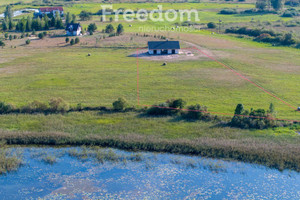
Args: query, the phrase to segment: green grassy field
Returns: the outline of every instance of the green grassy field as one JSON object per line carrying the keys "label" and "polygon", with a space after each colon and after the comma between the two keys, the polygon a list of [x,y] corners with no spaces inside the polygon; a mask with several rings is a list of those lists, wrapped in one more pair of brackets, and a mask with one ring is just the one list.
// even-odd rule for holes
{"label": "green grassy field", "polygon": [[[125,97],[131,106],[141,107],[137,101],[137,80],[139,84],[140,105],[149,105],[161,103],[172,98],[183,98],[189,105],[197,103],[208,106],[208,111],[233,114],[236,105],[242,102],[247,109],[268,108],[270,103],[274,103],[276,111],[275,117],[283,119],[300,120],[300,113],[294,110],[233,73],[218,63],[209,59],[195,50],[191,51],[192,57],[181,55],[179,59],[156,59],[135,57],[136,47],[146,47],[148,40],[156,40],[153,35],[163,35],[171,39],[180,40],[182,48],[191,47],[199,48],[214,58],[242,74],[249,79],[295,107],[300,106],[300,82],[298,81],[300,73],[300,53],[298,49],[286,47],[275,47],[270,44],[257,43],[248,38],[238,38],[230,35],[214,34],[210,31],[193,29],[189,32],[149,32],[140,28],[175,27],[175,22],[125,22],[120,15],[120,22],[111,22],[115,27],[120,23],[124,24],[126,34],[118,37],[107,37],[103,39],[104,34],[99,32],[109,23],[100,23],[100,16],[93,15],[92,20],[80,22],[85,29],[89,23],[97,23],[98,31],[92,36],[82,36],[78,45],[71,46],[65,43],[65,37],[47,37],[43,40],[33,39],[29,45],[24,45],[27,38],[5,41],[6,46],[0,49],[0,101],[11,103],[20,108],[35,100],[47,102],[52,98],[61,97],[73,106],[81,103],[85,106],[111,106],[113,101],[120,97]],[[216,122],[188,122],[178,118],[165,117],[153,118],[144,117],[137,113],[70,112],[72,113],[47,115],[37,114],[29,115],[19,114],[0,115],[0,138],[12,144],[96,144],[115,147],[182,153],[199,153],[205,156],[220,157],[262,163],[280,168],[299,169],[299,126],[261,130],[244,130],[221,126]],[[179,4],[163,3],[164,9],[199,9],[200,27],[205,27],[207,22],[216,22],[221,18],[225,24],[244,23],[250,25],[250,21],[261,22],[265,21],[274,22],[279,20],[288,21],[292,18],[282,18],[278,15],[219,15],[218,11],[224,7],[231,8],[248,9],[253,8],[255,4],[185,3]],[[65,6],[65,11],[76,14],[83,10],[95,13],[101,8],[99,3],[81,3]],[[114,4],[114,8],[148,9],[157,8],[157,3],[127,4]],[[50,34],[63,35],[63,30],[55,31],[51,30]],[[145,32],[150,37],[143,37]],[[168,65],[162,66],[165,61]]]}
{"label": "green grassy field", "polygon": [[[130,57],[136,53],[136,49],[95,48],[91,46],[59,47],[46,48],[42,51],[29,46],[15,49],[3,49],[2,60],[8,59],[0,64],[0,69],[5,72],[0,75],[1,90],[0,99],[18,106],[24,105],[34,100],[46,102],[53,97],[61,97],[72,105],[79,103],[89,106],[110,106],[113,101],[119,97],[125,97],[133,106],[137,105],[137,57]],[[190,104],[198,103],[208,106],[210,112],[233,113],[236,105],[241,102],[248,108],[261,108],[268,109],[269,103],[274,103],[277,111],[277,118],[299,120],[299,113],[267,94],[214,61],[204,57],[198,59],[173,61],[169,62],[167,66],[162,66],[163,61],[156,61],[139,58],[139,79],[140,103],[145,106],[163,102],[168,99],[175,98],[182,98]],[[210,40],[227,42],[232,47],[225,49],[221,47],[214,48],[217,43],[203,43],[211,36],[199,35],[192,35],[199,40],[197,44],[209,49],[209,53],[214,55],[220,61],[233,68],[294,106],[299,106],[299,82],[297,81],[299,74],[298,67],[300,62],[297,50],[287,49],[259,47],[253,46],[241,50],[246,44],[228,40],[212,38]],[[26,53],[22,57],[17,55],[25,49]],[[15,59],[10,60],[12,55],[16,55]],[[180,37],[185,40],[186,35]],[[196,56],[201,53],[194,52]],[[140,46],[146,46],[142,42]],[[89,52],[92,56],[88,57]]]}

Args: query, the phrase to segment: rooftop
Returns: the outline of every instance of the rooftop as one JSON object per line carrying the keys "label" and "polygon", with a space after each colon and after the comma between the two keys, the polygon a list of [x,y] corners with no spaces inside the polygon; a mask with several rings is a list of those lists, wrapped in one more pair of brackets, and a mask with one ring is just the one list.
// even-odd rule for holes
{"label": "rooftop", "polygon": [[148,44],[148,48],[151,49],[180,49],[180,46],[179,41],[170,41],[166,40],[168,41],[149,41]]}

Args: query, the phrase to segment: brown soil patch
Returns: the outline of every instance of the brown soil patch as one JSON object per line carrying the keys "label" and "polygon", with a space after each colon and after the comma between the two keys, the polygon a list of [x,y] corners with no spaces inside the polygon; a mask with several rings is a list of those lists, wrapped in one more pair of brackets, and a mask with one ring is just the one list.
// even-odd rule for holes
{"label": "brown soil patch", "polygon": [[[209,58],[205,55],[201,53],[194,49],[181,49],[179,52],[179,54],[163,55],[149,55],[147,50],[143,49],[144,50],[139,50],[139,54],[135,53],[129,56],[132,57],[136,57],[148,60],[157,61],[166,61],[171,62],[189,60],[208,60]],[[209,53],[211,52],[207,52],[205,53]]]}

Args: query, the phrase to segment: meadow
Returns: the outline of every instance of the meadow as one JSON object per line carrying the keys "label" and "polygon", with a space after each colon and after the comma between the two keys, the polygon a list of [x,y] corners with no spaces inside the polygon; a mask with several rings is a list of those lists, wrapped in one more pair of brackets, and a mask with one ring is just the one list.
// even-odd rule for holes
{"label": "meadow", "polygon": [[[61,97],[73,107],[80,103],[84,106],[101,106],[112,107],[112,102],[121,97],[126,98],[130,106],[140,109],[147,105],[157,104],[173,98],[182,98],[190,105],[198,103],[208,107],[208,111],[233,114],[237,104],[241,103],[248,109],[269,108],[270,103],[275,104],[275,117],[290,120],[300,120],[300,113],[235,74],[217,62],[208,58],[195,49],[200,49],[215,59],[243,75],[253,82],[296,108],[300,106],[299,92],[300,58],[298,49],[286,47],[278,47],[267,44],[254,42],[250,39],[220,34],[197,27],[189,32],[152,32],[142,31],[139,27],[156,28],[165,26],[171,28],[176,26],[174,22],[125,22],[120,15],[120,22],[111,22],[115,27],[120,23],[124,24],[125,34],[113,38],[101,32],[109,22],[101,23],[100,16],[93,15],[91,20],[80,22],[85,29],[89,23],[97,23],[98,31],[92,36],[87,35],[80,37],[80,44],[72,46],[65,43],[64,30],[49,30],[50,35],[42,40],[33,38],[28,46],[24,44],[27,38],[5,41],[6,46],[0,49],[0,100],[20,108],[36,100],[46,103],[52,98]],[[294,148],[299,144],[299,127],[285,127],[263,130],[246,130],[227,127],[215,122],[188,122],[180,119],[167,117],[150,118],[142,116],[138,112],[120,113],[84,112],[70,112],[72,113],[47,115],[41,114],[12,114],[0,116],[0,139],[6,140],[10,144],[66,144],[71,145],[96,144],[123,148],[173,152],[180,153],[199,153],[204,156],[216,156],[253,162],[263,163],[278,168],[286,165],[291,169],[299,169],[298,148]],[[219,15],[218,11],[225,7],[244,9],[254,8],[254,4],[236,4],[190,3],[178,4],[164,3],[164,9],[198,9],[201,21],[199,26],[203,27],[210,21],[216,22],[221,18],[225,24],[248,23],[252,21],[288,21],[292,18],[282,18],[278,15],[271,14],[261,15]],[[191,53],[195,55],[189,58],[179,55],[184,59],[154,59],[143,57],[136,58],[137,48],[144,49],[148,40],[158,40],[157,36],[164,36],[169,39],[180,40],[182,48],[192,48]],[[101,9],[96,3],[66,5],[65,10],[73,14],[79,14],[82,9],[94,13]],[[114,8],[151,9],[158,7],[155,3],[139,4],[115,4]],[[294,157],[289,154],[295,151]],[[138,91],[140,102],[137,97]]]}
{"label": "meadow", "polygon": [[[40,40],[33,41],[31,45],[19,47],[15,49],[2,49],[3,53],[1,57],[1,87],[0,99],[19,107],[26,105],[34,100],[46,102],[53,97],[61,97],[72,105],[82,104],[86,106],[110,106],[114,100],[120,97],[126,98],[132,106],[137,106],[137,67],[136,48],[126,46],[135,42],[138,47],[145,47],[148,38],[128,34],[120,38],[106,39],[99,40],[98,44],[95,44],[93,37],[82,38],[82,45],[72,47],[64,45],[64,38],[48,39],[46,43],[52,40],[53,46],[47,48],[40,46]],[[199,103],[208,107],[209,111],[214,112],[233,113],[236,105],[241,102],[248,108],[261,108],[268,109],[270,102],[276,106],[277,118],[299,120],[299,114],[283,103],[238,76],[218,63],[207,58],[197,51],[193,50],[195,57],[200,55],[199,59],[188,59],[176,61],[168,60],[159,61],[142,58],[138,58],[139,68],[139,92],[141,105],[150,105],[160,103],[172,98],[182,98],[187,101],[189,105]],[[297,81],[299,74],[298,66],[300,62],[297,50],[280,48],[269,48],[252,46],[235,41],[203,35],[196,34],[190,35],[183,34],[178,36],[184,41],[193,42],[198,47],[244,75],[274,94],[288,102],[295,107],[299,106],[298,97],[300,87]],[[183,47],[195,47],[191,44],[182,42]],[[126,48],[106,48],[113,45],[123,46]],[[168,66],[162,66],[162,62],[167,62]],[[220,44],[227,45],[223,48]],[[25,51],[21,57],[19,54]],[[105,44],[112,39],[111,43]],[[87,56],[88,52],[92,56]],[[89,42],[86,46],[85,41]]]}

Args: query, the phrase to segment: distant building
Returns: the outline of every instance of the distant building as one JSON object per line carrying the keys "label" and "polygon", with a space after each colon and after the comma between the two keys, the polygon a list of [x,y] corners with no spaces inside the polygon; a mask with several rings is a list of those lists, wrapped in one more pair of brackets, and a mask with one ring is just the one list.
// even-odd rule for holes
{"label": "distant building", "polygon": [[67,24],[65,31],[66,29],[66,35],[73,36],[77,36],[81,35],[81,33],[82,29],[80,24],[78,23],[69,23],[71,24]]}
{"label": "distant building", "polygon": [[180,46],[179,41],[170,41],[166,40],[168,41],[149,41],[148,44],[148,53],[151,55],[171,54],[178,54],[180,49]]}
{"label": "distant building", "polygon": [[64,13],[63,7],[41,7],[43,8],[39,8],[39,12],[37,13],[36,14],[36,15],[41,16],[52,14],[54,17],[57,11],[60,15],[63,15]]}

